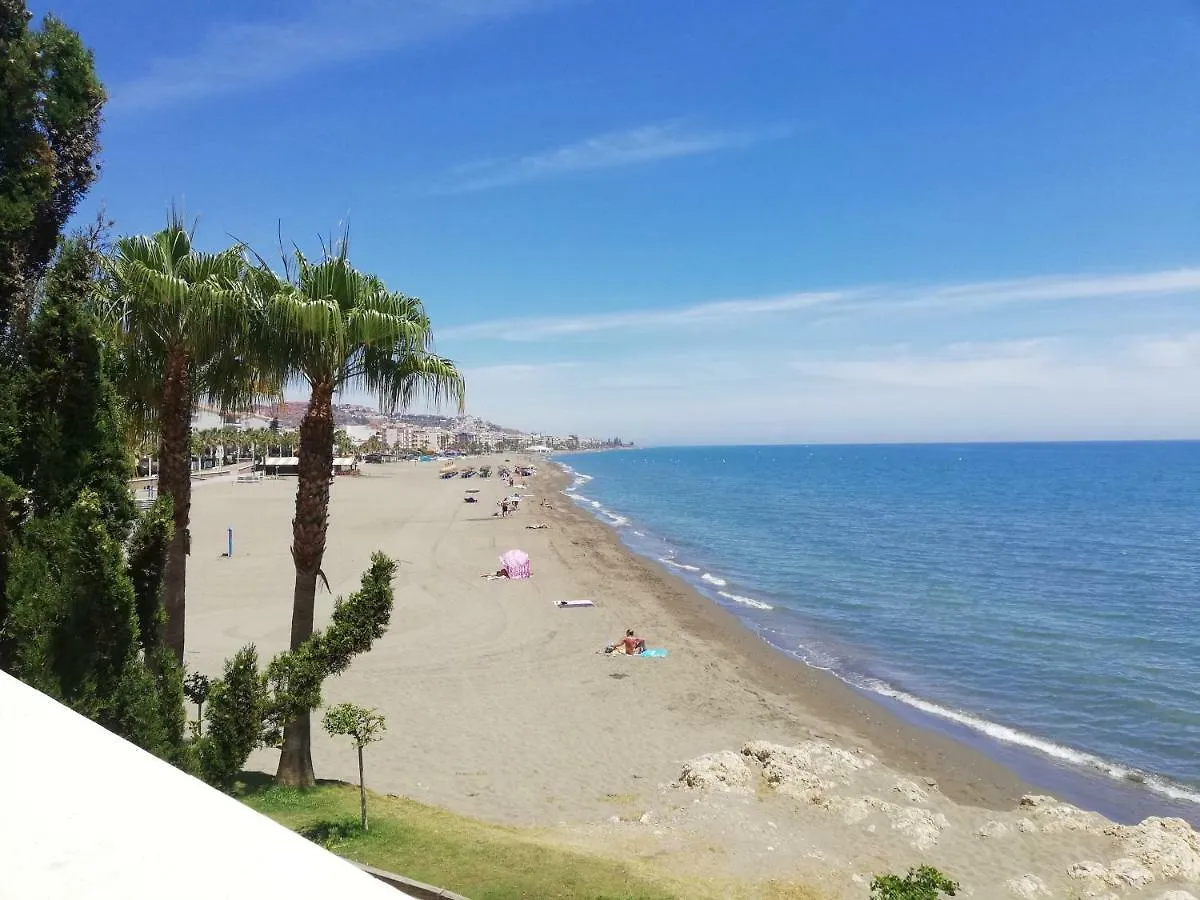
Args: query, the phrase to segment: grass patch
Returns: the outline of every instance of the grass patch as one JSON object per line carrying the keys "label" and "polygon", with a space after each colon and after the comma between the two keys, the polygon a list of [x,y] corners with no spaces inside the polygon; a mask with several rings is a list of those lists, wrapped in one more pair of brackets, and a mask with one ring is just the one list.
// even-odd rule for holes
{"label": "grass patch", "polygon": [[[561,847],[538,830],[509,828],[485,823],[404,798],[369,795],[370,831],[360,831],[358,787],[338,782],[320,782],[317,787],[305,790],[276,786],[267,774],[245,772],[235,787],[234,795],[251,807],[342,857],[459,893],[471,900],[800,900],[817,900],[812,887],[788,881],[766,880],[753,882],[680,876],[677,869],[661,868],[655,860],[634,858],[633,850],[624,861]],[[604,799],[619,805],[637,799],[633,794],[609,794]]]}
{"label": "grass patch", "polygon": [[486,824],[402,798],[370,796],[370,830],[364,834],[358,827],[358,789],[344,784],[323,782],[308,791],[274,786],[267,776],[244,773],[235,793],[244,803],[343,857],[458,892],[473,900],[517,900],[523,898],[610,900],[670,900],[695,894],[680,891],[614,860],[577,853],[548,845],[520,831]]}

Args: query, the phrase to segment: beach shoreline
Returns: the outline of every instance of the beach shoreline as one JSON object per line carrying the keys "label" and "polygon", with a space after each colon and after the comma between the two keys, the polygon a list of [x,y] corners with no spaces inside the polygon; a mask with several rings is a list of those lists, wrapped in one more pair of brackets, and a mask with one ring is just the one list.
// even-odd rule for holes
{"label": "beach shoreline", "polygon": [[[630,574],[657,586],[661,603],[683,631],[714,644],[739,674],[761,688],[785,698],[819,721],[847,730],[892,767],[918,777],[936,777],[941,790],[957,802],[993,809],[1007,809],[1034,787],[1006,767],[958,741],[907,722],[874,697],[865,694],[830,673],[814,667],[775,648],[752,631],[731,612],[716,604],[682,579],[627,547],[615,530],[564,496],[568,503],[559,519],[565,527],[580,530],[593,545],[606,544],[604,552],[623,555]],[[561,494],[570,486],[571,476],[550,459],[551,468],[541,475],[554,492]]]}
{"label": "beach shoreline", "polygon": [[[892,695],[890,685],[863,685],[835,670],[824,668],[770,640],[756,630],[753,616],[741,616],[745,611],[717,599],[715,594],[738,601],[755,603],[754,599],[726,593],[724,579],[697,585],[694,572],[704,571],[704,566],[678,565],[671,559],[658,558],[665,535],[654,536],[656,551],[645,546],[644,524],[629,521],[630,510],[612,508],[578,494],[593,477],[570,464],[578,454],[565,454],[573,459],[549,458],[548,462],[563,475],[562,489],[576,511],[614,536],[622,548],[671,582],[682,584],[698,601],[718,610],[719,617],[736,623],[738,631],[721,633],[721,639],[741,645],[759,665],[764,662],[745,642],[772,657],[783,657],[788,662],[774,666],[767,683],[774,683],[779,677],[800,679],[804,676],[791,668],[797,664],[820,681],[832,679],[885,714],[883,719],[872,722],[873,729],[897,719],[906,727],[933,734],[985,758],[993,767],[986,776],[1006,786],[1018,784],[1062,797],[1066,801],[1124,823],[1135,823],[1150,815],[1182,817],[1194,826],[1200,826],[1200,806],[1143,784],[1132,769],[1128,778],[1120,776],[1124,765],[1101,760],[1084,751],[1048,744],[1055,754],[1038,749],[1038,737],[903,693]],[[886,756],[911,771],[914,762],[930,751],[925,747],[914,757],[897,756],[893,750]],[[627,539],[631,533],[643,540]],[[705,572],[702,582],[713,578]]]}

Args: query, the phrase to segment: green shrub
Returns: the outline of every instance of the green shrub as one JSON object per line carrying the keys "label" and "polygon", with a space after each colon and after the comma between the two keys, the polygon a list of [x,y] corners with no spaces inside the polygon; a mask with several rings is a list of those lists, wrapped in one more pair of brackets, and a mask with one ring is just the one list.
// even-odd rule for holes
{"label": "green shrub", "polygon": [[258,671],[258,659],[255,645],[247,645],[225,664],[223,677],[211,685],[206,713],[207,733],[196,741],[196,751],[201,777],[208,783],[221,788],[229,788],[251,753],[261,742],[264,717],[266,713],[267,697],[265,679]]}
{"label": "green shrub", "polygon": [[954,897],[960,885],[945,876],[935,868],[928,866],[922,866],[916,869],[912,869],[903,877],[892,874],[876,876],[871,883],[871,900],[938,900],[939,892]]}

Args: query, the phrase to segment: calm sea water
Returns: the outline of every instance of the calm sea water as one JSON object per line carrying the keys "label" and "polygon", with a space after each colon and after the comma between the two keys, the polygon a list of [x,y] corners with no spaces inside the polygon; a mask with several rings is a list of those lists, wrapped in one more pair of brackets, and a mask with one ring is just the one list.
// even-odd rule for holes
{"label": "calm sea water", "polygon": [[1200,817],[1200,443],[739,447],[659,449],[557,457],[575,476],[572,497],[619,530],[628,544],[693,582],[779,649],[834,672],[917,720],[985,746],[1026,775],[1120,819],[1158,811]]}

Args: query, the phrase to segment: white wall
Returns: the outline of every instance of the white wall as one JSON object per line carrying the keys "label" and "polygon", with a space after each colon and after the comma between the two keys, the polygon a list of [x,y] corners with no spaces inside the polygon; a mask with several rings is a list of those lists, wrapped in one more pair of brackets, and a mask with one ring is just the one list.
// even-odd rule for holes
{"label": "white wall", "polygon": [[286,897],[290,900],[392,900],[409,897],[234,800],[123,740],[0,671],[0,772],[5,782],[0,800],[0,900],[213,900],[217,898]]}

